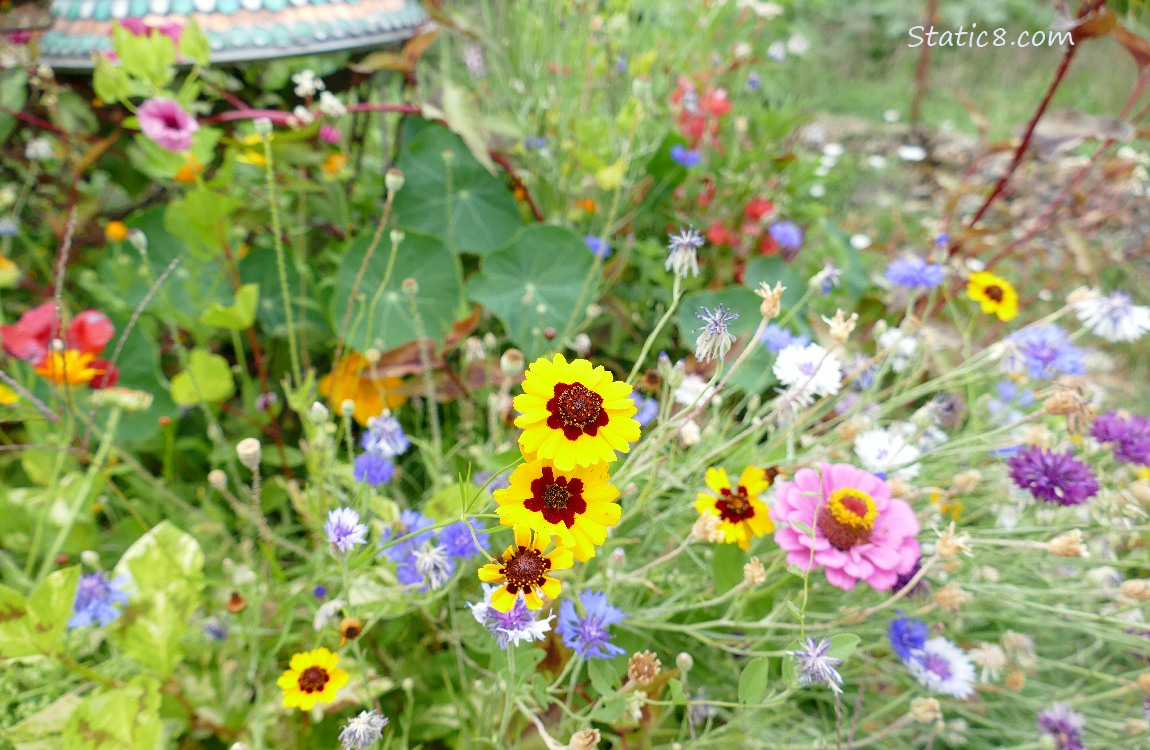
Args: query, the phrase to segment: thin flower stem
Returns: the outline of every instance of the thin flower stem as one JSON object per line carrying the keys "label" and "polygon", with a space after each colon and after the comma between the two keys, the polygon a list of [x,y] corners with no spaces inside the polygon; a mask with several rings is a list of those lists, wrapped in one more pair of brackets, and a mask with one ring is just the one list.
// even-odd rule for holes
{"label": "thin flower stem", "polygon": [[283,245],[282,230],[279,214],[275,184],[274,165],[270,139],[264,136],[263,147],[265,162],[265,172],[278,276],[283,300],[293,378],[297,387],[303,382],[292,304],[292,299],[287,278],[285,254]]}
{"label": "thin flower stem", "polygon": [[671,303],[646,340],[627,378],[627,382],[634,385],[636,376],[642,367],[656,339],[677,308],[682,296],[681,280],[677,275],[673,281],[672,299]]}
{"label": "thin flower stem", "polygon": [[[377,248],[382,237],[383,231],[389,220],[394,200],[395,192],[388,190],[384,209],[367,250],[361,263],[350,291],[339,331],[340,336],[337,342],[335,355],[333,359],[337,367],[341,360],[355,299],[374,253]],[[392,249],[388,262],[384,281],[380,286],[381,290],[385,288],[396,256],[396,243],[392,243]]]}

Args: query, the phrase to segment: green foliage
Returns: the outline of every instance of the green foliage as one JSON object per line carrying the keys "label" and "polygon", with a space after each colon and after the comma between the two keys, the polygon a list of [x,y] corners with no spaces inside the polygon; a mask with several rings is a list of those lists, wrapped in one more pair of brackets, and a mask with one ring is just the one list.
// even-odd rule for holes
{"label": "green foliage", "polygon": [[242,330],[254,325],[259,295],[259,284],[244,284],[236,293],[234,304],[226,306],[214,302],[200,317],[200,322],[206,325],[232,330]]}
{"label": "green foliage", "polygon": [[73,566],[66,569],[53,572],[27,597],[12,589],[0,585],[0,659],[32,655],[53,655],[59,653],[65,628],[71,612],[80,575],[80,567]]}
{"label": "green foliage", "polygon": [[63,730],[63,750],[156,750],[161,740],[162,724],[159,712],[161,701],[159,684],[153,677],[137,676],[121,687],[101,689],[84,699],[71,714]]}
{"label": "green foliage", "polygon": [[758,657],[748,661],[740,674],[738,686],[738,698],[740,703],[749,704],[761,703],[766,695],[768,683],[769,660],[765,657]]}
{"label": "green foliage", "polygon": [[217,403],[228,399],[236,392],[230,365],[223,357],[201,349],[195,349],[188,354],[188,369],[176,375],[171,382],[171,395],[174,402],[179,405],[190,405],[202,403]]}

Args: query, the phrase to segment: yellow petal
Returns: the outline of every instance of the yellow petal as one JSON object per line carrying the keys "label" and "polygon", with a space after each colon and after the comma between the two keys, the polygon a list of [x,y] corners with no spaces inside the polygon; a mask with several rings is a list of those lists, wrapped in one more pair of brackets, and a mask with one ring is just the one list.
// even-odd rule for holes
{"label": "yellow petal", "polygon": [[705,476],[705,482],[708,487],[717,493],[721,494],[723,490],[731,490],[729,479],[724,469],[712,467],[707,469]]}
{"label": "yellow petal", "polygon": [[491,606],[497,611],[506,613],[514,606],[517,595],[509,592],[505,586],[501,586],[492,593],[491,598]]}

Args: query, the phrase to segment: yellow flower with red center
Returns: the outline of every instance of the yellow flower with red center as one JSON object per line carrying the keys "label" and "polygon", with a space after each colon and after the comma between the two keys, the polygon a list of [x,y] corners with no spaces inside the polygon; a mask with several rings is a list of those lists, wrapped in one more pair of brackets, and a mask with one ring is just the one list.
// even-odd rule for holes
{"label": "yellow flower with red center", "polygon": [[773,531],[774,525],[769,516],[769,510],[759,496],[771,486],[773,478],[767,470],[751,466],[744,469],[739,478],[737,485],[732,486],[725,469],[710,467],[705,474],[706,486],[716,494],[699,492],[694,507],[702,515],[718,516],[725,543],[737,543],[744,551],[749,550],[750,542],[753,537],[760,537]]}
{"label": "yellow flower with red center", "polygon": [[343,358],[333,371],[321,379],[318,386],[320,392],[337,410],[344,400],[350,399],[355,403],[354,418],[360,425],[366,425],[367,420],[382,413],[384,408],[393,409],[403,404],[407,397],[397,390],[404,382],[398,377],[375,378],[368,360],[360,354],[353,352]]}
{"label": "yellow flower with red center", "polygon": [[479,568],[478,576],[481,581],[500,585],[491,595],[491,606],[499,612],[508,612],[514,605],[517,597],[521,592],[528,609],[540,609],[543,604],[543,596],[556,600],[561,590],[561,583],[549,574],[555,571],[573,566],[573,552],[566,548],[557,548],[548,554],[544,553],[550,543],[550,537],[545,534],[538,534],[525,527],[515,527],[515,542],[504,551],[500,559]]}
{"label": "yellow flower with red center", "polygon": [[1016,290],[1007,280],[992,273],[983,271],[971,274],[968,280],[967,291],[967,296],[972,300],[980,303],[982,312],[996,315],[1001,321],[1009,321],[1018,315],[1018,296]]}
{"label": "yellow flower with red center", "polygon": [[54,382],[72,385],[84,384],[89,382],[98,376],[104,374],[104,370],[91,367],[92,361],[97,358],[95,354],[71,349],[65,350],[50,350],[40,364],[35,367],[36,373]]}
{"label": "yellow flower with red center", "polygon": [[122,221],[110,221],[105,227],[105,234],[108,240],[114,242],[122,242],[128,237],[128,228]]}
{"label": "yellow flower with red center", "polygon": [[495,492],[494,497],[499,506],[496,511],[504,526],[523,527],[558,538],[558,545],[571,548],[576,560],[586,561],[595,555],[595,547],[605,542],[608,527],[617,525],[621,516],[621,507],[613,501],[620,496],[618,489],[611,485],[606,464],[575,468],[567,471],[558,470],[551,461],[531,460],[517,467],[510,477],[508,487]]}
{"label": "yellow flower with red center", "polygon": [[309,711],[320,703],[329,703],[335,700],[338,691],[349,682],[349,673],[337,667],[340,656],[322,647],[308,652],[297,653],[292,657],[289,669],[284,672],[277,681],[277,686],[283,690],[282,705],[287,708],[298,708],[302,711]]}
{"label": "yellow flower with red center", "polygon": [[561,471],[615,461],[617,452],[628,453],[631,443],[640,438],[640,424],[632,417],[638,409],[630,397],[632,389],[628,383],[614,380],[613,375],[601,366],[595,367],[586,359],[576,359],[569,363],[560,353],[552,359],[539,358],[528,368],[523,386],[524,393],[514,398],[513,406],[521,414],[513,423],[524,430],[518,442],[525,456],[532,455],[552,461]]}

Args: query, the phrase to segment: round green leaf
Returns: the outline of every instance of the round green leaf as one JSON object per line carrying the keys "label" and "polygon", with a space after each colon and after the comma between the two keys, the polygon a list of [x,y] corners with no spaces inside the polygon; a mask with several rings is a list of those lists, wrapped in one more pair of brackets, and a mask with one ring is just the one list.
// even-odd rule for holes
{"label": "round green leaf", "polygon": [[[390,275],[384,285],[391,248],[386,238],[380,242],[369,262],[356,294],[347,331],[341,332],[349,347],[358,351],[374,348],[386,350],[423,337],[438,341],[446,335],[462,308],[462,285],[456,260],[443,244],[434,237],[409,232],[398,248]],[[366,234],[353,241],[345,254],[338,275],[329,313],[333,329],[340,333],[353,286],[371,242],[371,234]],[[404,279],[414,279],[418,286],[414,301],[422,325],[417,325],[402,287]]]}
{"label": "round green leaf", "polygon": [[223,357],[197,348],[190,353],[188,369],[176,375],[171,382],[171,393],[173,401],[179,405],[190,405],[200,403],[218,403],[226,400],[234,394],[235,388],[231,368]]}

